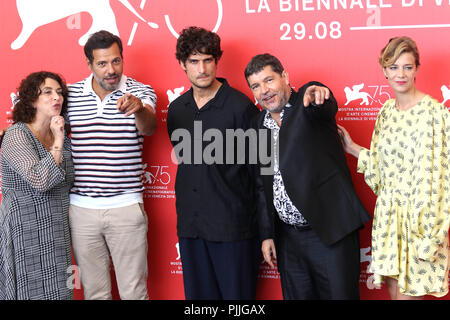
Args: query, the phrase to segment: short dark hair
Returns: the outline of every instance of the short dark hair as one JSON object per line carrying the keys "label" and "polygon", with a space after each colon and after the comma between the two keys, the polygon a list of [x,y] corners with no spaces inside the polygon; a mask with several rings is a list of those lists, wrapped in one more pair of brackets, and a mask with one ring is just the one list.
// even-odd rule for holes
{"label": "short dark hair", "polygon": [[187,28],[183,29],[177,41],[176,48],[176,59],[181,62],[185,63],[189,56],[194,53],[200,53],[205,54],[212,55],[217,62],[221,57],[223,52],[220,45],[221,40],[219,36],[215,33],[199,27],[192,26]]}
{"label": "short dark hair", "polygon": [[121,38],[105,30],[101,30],[91,35],[87,41],[84,47],[84,52],[90,63],[92,64],[94,58],[93,54],[93,50],[98,49],[106,49],[111,47],[115,43],[117,43],[119,48],[121,57],[123,57],[123,48]]}
{"label": "short dark hair", "polygon": [[18,95],[15,101],[15,105],[12,114],[12,119],[14,123],[20,122],[31,123],[34,119],[36,114],[36,110],[32,104],[38,99],[41,92],[40,87],[45,81],[48,78],[52,79],[58,82],[62,89],[62,95],[64,99],[62,106],[61,115],[65,116],[67,112],[67,106],[68,90],[64,80],[61,76],[55,73],[46,71],[40,71],[29,74],[26,78],[22,80],[18,89]]}
{"label": "short dark hair", "polygon": [[284,70],[284,68],[278,58],[268,53],[260,54],[253,57],[246,67],[244,73],[245,77],[248,83],[248,77],[254,74],[259,72],[267,66],[270,65],[273,71],[277,73],[281,76]]}

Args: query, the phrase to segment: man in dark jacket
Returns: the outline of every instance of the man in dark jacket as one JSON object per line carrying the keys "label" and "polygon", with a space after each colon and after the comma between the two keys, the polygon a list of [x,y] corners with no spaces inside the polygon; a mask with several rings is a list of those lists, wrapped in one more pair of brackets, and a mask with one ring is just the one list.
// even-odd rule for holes
{"label": "man in dark jacket", "polygon": [[311,82],[301,87],[297,93],[290,87],[289,76],[277,58],[266,53],[252,58],[244,72],[249,86],[256,99],[265,110],[256,119],[258,129],[270,129],[274,139],[270,143],[274,143],[275,159],[273,174],[262,176],[268,210],[261,212],[259,219],[260,231],[263,240],[262,249],[265,260],[272,266],[276,259],[281,277],[282,292],[285,299],[359,299],[359,230],[370,217],[355,193],[338,133],[335,118],[337,111],[337,104],[330,90],[319,82]]}

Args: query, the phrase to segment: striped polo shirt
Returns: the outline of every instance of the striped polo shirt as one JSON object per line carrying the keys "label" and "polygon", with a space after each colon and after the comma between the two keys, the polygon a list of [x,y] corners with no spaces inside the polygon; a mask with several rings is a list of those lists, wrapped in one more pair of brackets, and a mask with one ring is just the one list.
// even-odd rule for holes
{"label": "striped polo shirt", "polygon": [[142,202],[143,185],[141,180],[142,164],[143,137],[136,128],[134,115],[128,116],[117,110],[117,100],[126,93],[130,93],[140,99],[144,103],[156,108],[156,95],[152,88],[122,74],[122,76],[118,89],[112,92],[101,101],[92,88],[92,73],[88,78],[69,86],[68,107],[68,118],[71,128],[72,151],[75,174],[75,180],[70,196],[71,204],[85,208],[98,209],[114,208],[126,206]]}

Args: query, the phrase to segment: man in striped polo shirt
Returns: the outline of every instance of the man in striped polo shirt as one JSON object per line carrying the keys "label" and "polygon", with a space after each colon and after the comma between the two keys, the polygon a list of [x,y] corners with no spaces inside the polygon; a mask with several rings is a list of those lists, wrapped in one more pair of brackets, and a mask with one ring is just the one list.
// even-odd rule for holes
{"label": "man in striped polo shirt", "polygon": [[143,135],[152,135],[156,127],[156,117],[154,109],[156,105],[156,95],[152,88],[122,74],[123,70],[122,44],[120,38],[106,31],[99,31],[90,37],[84,48],[88,66],[92,73],[88,78],[69,86],[68,119],[71,127],[72,151],[75,170],[75,182],[70,195],[71,204],[69,213],[74,254],[80,273],[85,299],[111,299],[110,255],[113,261],[119,291],[121,299],[148,299],[147,288],[147,218],[143,208],[142,161]]}

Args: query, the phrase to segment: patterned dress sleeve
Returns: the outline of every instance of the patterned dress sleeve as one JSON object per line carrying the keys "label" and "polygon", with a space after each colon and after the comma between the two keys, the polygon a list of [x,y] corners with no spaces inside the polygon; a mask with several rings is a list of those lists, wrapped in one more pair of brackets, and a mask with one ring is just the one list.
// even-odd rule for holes
{"label": "patterned dress sleeve", "polygon": [[372,189],[374,193],[378,196],[382,186],[381,171],[381,165],[378,154],[378,146],[380,134],[382,129],[383,123],[386,117],[386,103],[378,114],[374,130],[372,136],[371,144],[370,149],[362,148],[358,157],[357,172],[364,174],[365,181],[368,186]]}
{"label": "patterned dress sleeve", "polygon": [[50,152],[44,158],[40,159],[37,151],[29,135],[18,127],[13,127],[6,132],[3,140],[1,154],[3,160],[28,183],[39,192],[44,192],[49,190],[65,180],[65,173],[63,169],[56,165],[53,157]]}
{"label": "patterned dress sleeve", "polygon": [[432,262],[437,258],[435,255],[439,246],[443,244],[446,237],[448,237],[448,233],[450,222],[450,171],[449,167],[450,139],[450,115],[446,107],[437,103],[429,107],[433,109],[433,117],[427,121],[427,133],[431,138],[427,140],[423,162],[423,176],[419,179],[423,179],[423,183],[418,195],[414,201],[414,212],[412,215],[412,231],[415,236],[415,247],[418,257],[421,259]]}

